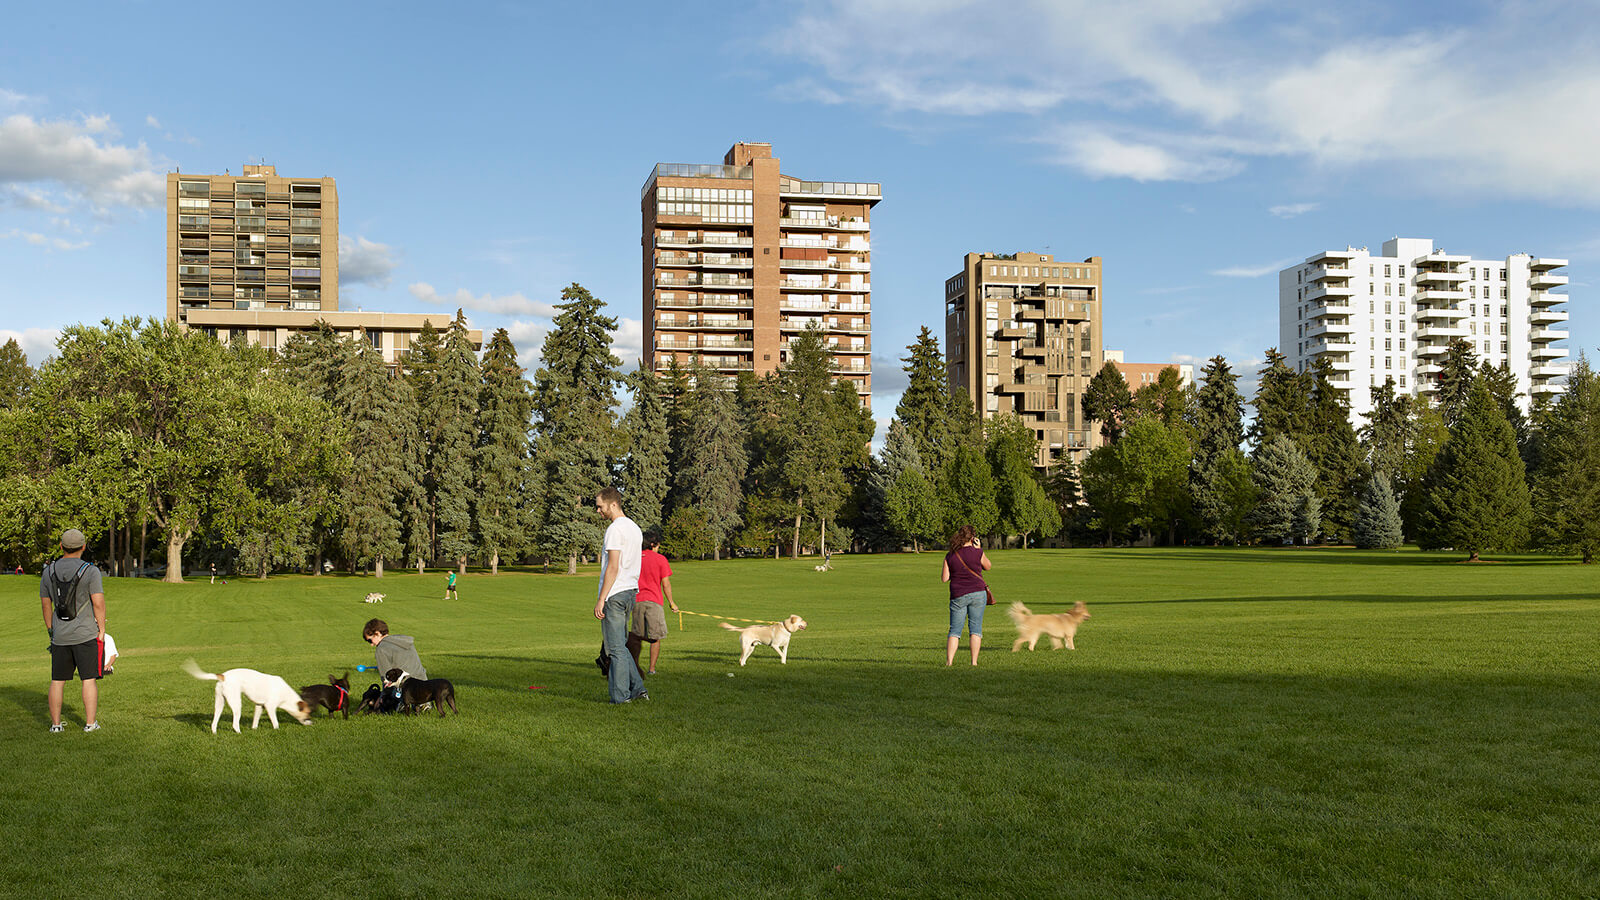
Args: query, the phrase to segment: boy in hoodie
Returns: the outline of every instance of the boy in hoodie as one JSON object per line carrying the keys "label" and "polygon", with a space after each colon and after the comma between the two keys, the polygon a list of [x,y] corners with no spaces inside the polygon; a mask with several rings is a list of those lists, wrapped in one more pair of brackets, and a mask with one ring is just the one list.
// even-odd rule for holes
{"label": "boy in hoodie", "polygon": [[416,679],[427,680],[428,676],[414,647],[413,637],[401,635],[390,635],[387,623],[380,619],[373,618],[366,623],[363,630],[363,638],[375,648],[376,667],[381,679],[391,668],[400,668]]}

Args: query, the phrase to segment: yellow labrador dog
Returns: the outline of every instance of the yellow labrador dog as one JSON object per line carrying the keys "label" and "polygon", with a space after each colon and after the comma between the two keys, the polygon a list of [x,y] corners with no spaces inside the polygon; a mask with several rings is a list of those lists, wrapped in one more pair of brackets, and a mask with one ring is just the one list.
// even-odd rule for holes
{"label": "yellow labrador dog", "polygon": [[211,731],[215,733],[225,704],[232,709],[233,730],[239,734],[242,698],[246,698],[256,704],[252,724],[253,729],[258,726],[262,711],[266,710],[273,728],[278,729],[277,710],[282,709],[304,725],[311,725],[311,708],[283,678],[246,668],[230,669],[219,675],[201,671],[193,659],[184,662],[184,669],[197,679],[216,681],[214,714]]}
{"label": "yellow labrador dog", "polygon": [[1007,611],[1018,630],[1019,635],[1011,651],[1016,652],[1025,643],[1031,652],[1041,636],[1048,636],[1055,649],[1060,649],[1064,642],[1067,649],[1074,650],[1074,635],[1080,623],[1090,617],[1084,602],[1078,600],[1070,612],[1051,614],[1033,614],[1022,602],[1014,602]]}
{"label": "yellow labrador dog", "polygon": [[787,650],[792,633],[807,629],[806,621],[797,615],[792,615],[780,623],[754,625],[741,628],[726,622],[720,623],[722,627],[740,634],[742,652],[738,662],[743,667],[756,646],[763,644],[771,646],[780,655],[780,664],[786,664]]}

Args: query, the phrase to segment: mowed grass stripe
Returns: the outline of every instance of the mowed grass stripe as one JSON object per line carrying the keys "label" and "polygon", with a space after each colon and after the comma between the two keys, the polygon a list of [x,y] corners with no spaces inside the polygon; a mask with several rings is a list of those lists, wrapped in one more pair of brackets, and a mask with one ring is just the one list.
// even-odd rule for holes
{"label": "mowed grass stripe", "polygon": [[[794,638],[787,667],[764,647],[740,670],[737,637],[705,619],[672,617],[650,703],[610,708],[596,667],[595,575],[468,574],[456,603],[444,602],[442,574],[234,580],[225,585],[109,581],[111,629],[126,655],[103,689],[103,732],[45,735],[46,663],[33,577],[0,580],[20,611],[0,630],[0,733],[11,773],[0,785],[0,824],[25,847],[59,847],[61,808],[94,809],[82,844],[94,848],[97,890],[155,895],[480,896],[946,896],[981,892],[998,896],[1577,896],[1595,892],[1597,696],[1592,648],[1600,613],[1590,568],[1532,556],[1468,566],[1438,554],[1199,549],[999,552],[981,667],[942,667],[947,613],[937,554],[836,558],[837,571],[817,574],[805,561],[743,560],[675,565],[674,592],[685,609],[760,620],[801,613],[812,627]],[[211,688],[177,669],[191,654],[209,671],[249,665],[306,685],[372,660],[359,629],[374,614],[415,638],[431,674],[453,679],[462,716],[334,720],[253,733],[210,733]],[[1012,652],[1005,605],[1019,599],[1038,612],[1066,610],[1078,598],[1091,605],[1075,651]],[[16,853],[0,862],[0,881],[19,896],[62,894],[82,882],[48,854]],[[382,605],[359,602],[370,589],[389,595]]]}

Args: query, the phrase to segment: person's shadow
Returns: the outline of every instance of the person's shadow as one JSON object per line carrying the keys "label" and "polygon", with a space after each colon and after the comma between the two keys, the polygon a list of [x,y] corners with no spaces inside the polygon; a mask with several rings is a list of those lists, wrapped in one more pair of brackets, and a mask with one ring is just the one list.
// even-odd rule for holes
{"label": "person's shadow", "polygon": [[[0,687],[0,702],[13,704],[34,717],[39,724],[46,727],[50,724],[47,693],[43,690],[12,685]],[[82,719],[81,706],[77,716]]]}

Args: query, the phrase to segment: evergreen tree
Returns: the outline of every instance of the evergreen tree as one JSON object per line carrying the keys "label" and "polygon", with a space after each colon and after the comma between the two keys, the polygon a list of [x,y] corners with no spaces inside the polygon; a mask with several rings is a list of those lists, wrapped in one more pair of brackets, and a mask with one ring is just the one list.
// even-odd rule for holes
{"label": "evergreen tree", "polygon": [[[1243,542],[1249,517],[1255,506],[1257,495],[1249,458],[1236,447],[1226,450],[1201,468],[1191,468],[1191,474],[1199,472],[1200,482],[1193,494],[1196,511],[1208,535],[1216,542],[1236,544]],[[1191,479],[1191,488],[1197,484]]]}
{"label": "evergreen tree", "polygon": [[10,338],[0,348],[0,409],[7,409],[19,406],[26,400],[35,374],[27,361],[26,356],[15,338]]}
{"label": "evergreen tree", "polygon": [[684,465],[679,481],[684,486],[683,496],[687,503],[705,515],[712,545],[711,552],[719,560],[721,551],[742,524],[740,512],[743,498],[741,486],[747,472],[746,439],[730,393],[708,378],[697,378],[694,399],[697,414],[689,424]]}
{"label": "evergreen tree", "polygon": [[902,358],[903,370],[908,376],[908,383],[895,410],[895,417],[907,430],[925,467],[935,471],[942,467],[949,453],[950,435],[950,393],[948,389],[948,375],[938,341],[927,326],[923,326],[914,342],[908,346],[909,356]]}
{"label": "evergreen tree", "polygon": [[1077,469],[1070,455],[1065,455],[1054,461],[1046,470],[1042,484],[1046,496],[1055,506],[1058,516],[1064,527],[1068,523],[1076,520],[1080,511],[1082,496]]}
{"label": "evergreen tree", "polygon": [[1365,475],[1358,440],[1349,420],[1349,408],[1343,392],[1332,385],[1333,369],[1328,357],[1318,357],[1311,370],[1312,392],[1307,423],[1308,431],[1300,440],[1318,471],[1317,492],[1320,502],[1322,534],[1330,540],[1343,542],[1351,539],[1356,509],[1356,498]]}
{"label": "evergreen tree", "polygon": [[1400,500],[1402,521],[1406,535],[1413,540],[1417,540],[1427,494],[1424,485],[1427,474],[1450,435],[1442,411],[1425,401],[1412,407],[1411,443],[1407,451],[1402,473],[1393,480]]}
{"label": "evergreen tree", "polygon": [[1525,466],[1529,465],[1533,439],[1532,429],[1519,401],[1522,395],[1518,392],[1516,375],[1505,362],[1497,366],[1485,361],[1480,364],[1476,379],[1484,384],[1512,427],[1519,453],[1523,457]]}
{"label": "evergreen tree", "polygon": [[942,526],[942,516],[936,487],[907,428],[896,418],[891,421],[882,456],[882,477],[885,483],[884,494],[885,514],[897,547],[909,541],[915,552],[920,552],[922,543],[936,541]]}
{"label": "evergreen tree", "polygon": [[1585,564],[1592,562],[1600,548],[1600,377],[1591,367],[1586,357],[1580,355],[1562,394],[1542,418],[1540,465],[1532,477],[1532,504],[1537,513],[1536,541],[1542,546],[1558,552],[1577,553]]}
{"label": "evergreen tree", "polygon": [[808,513],[822,523],[834,519],[850,487],[844,469],[865,452],[871,437],[870,417],[862,410],[853,389],[846,384],[834,391],[830,356],[823,344],[821,329],[812,326],[791,341],[788,360],[777,372],[770,385],[771,413],[761,425],[775,465],[768,480],[793,502],[793,524],[792,555],[799,556],[803,520]]}
{"label": "evergreen tree", "polygon": [[1096,421],[1100,422],[1100,432],[1106,443],[1116,443],[1126,426],[1126,418],[1132,403],[1132,398],[1126,381],[1114,363],[1107,361],[1096,375],[1092,377],[1081,398],[1081,409],[1085,422]]}
{"label": "evergreen tree", "polygon": [[1320,525],[1320,501],[1315,492],[1317,477],[1316,467],[1294,441],[1284,434],[1277,433],[1257,448],[1253,461],[1253,478],[1258,495],[1257,502],[1248,520],[1257,536],[1270,543],[1310,539]]}
{"label": "evergreen tree", "polygon": [[1374,474],[1362,494],[1354,526],[1354,542],[1357,547],[1363,549],[1393,549],[1401,546],[1403,539],[1399,505],[1390,487],[1388,476],[1380,472]]}
{"label": "evergreen tree", "polygon": [[622,490],[628,501],[628,515],[644,527],[663,525],[670,479],[669,464],[671,445],[666,405],[660,380],[642,364],[636,371],[624,379],[632,393],[632,406],[622,420],[622,433],[628,447],[622,470]]}
{"label": "evergreen tree", "polygon": [[1255,401],[1256,417],[1249,430],[1250,440],[1259,448],[1280,434],[1299,442],[1306,433],[1311,391],[1310,378],[1289,368],[1283,355],[1275,347],[1266,351],[1266,366],[1260,370],[1260,380]]}
{"label": "evergreen tree", "polygon": [[527,549],[526,480],[529,460],[532,401],[530,386],[517,359],[517,351],[505,328],[494,331],[480,365],[477,436],[472,468],[474,476],[473,512],[477,530],[477,543],[487,559],[491,574],[497,574],[501,560]]}
{"label": "evergreen tree", "polygon": [[540,544],[549,555],[567,558],[567,574],[576,574],[578,553],[600,547],[603,531],[592,504],[596,494],[610,483],[610,460],[617,441],[614,408],[621,362],[609,351],[617,320],[600,314],[604,304],[575,282],[563,291],[553,329],[546,337],[535,382],[536,448],[540,494],[537,504]]}
{"label": "evergreen tree", "polygon": [[447,332],[442,360],[429,414],[433,425],[433,452],[429,471],[434,489],[434,503],[438,552],[464,575],[467,559],[474,549],[472,510],[474,482],[474,451],[477,445],[478,402],[482,376],[468,336],[465,315],[460,310]]}
{"label": "evergreen tree", "polygon": [[672,559],[701,559],[713,552],[716,541],[706,513],[693,506],[684,506],[674,511],[662,528],[662,553]]}
{"label": "evergreen tree", "polygon": [[1424,486],[1426,497],[1418,527],[1418,543],[1424,550],[1451,547],[1468,553],[1470,559],[1477,559],[1482,552],[1515,550],[1525,542],[1531,510],[1524,470],[1511,427],[1485,385],[1476,384],[1428,472]]}
{"label": "evergreen tree", "polygon": [[350,568],[371,562],[376,576],[383,577],[385,561],[402,559],[403,524],[399,503],[408,474],[404,452],[404,432],[414,424],[402,418],[382,356],[363,339],[348,341],[337,377],[336,410],[351,429],[350,468],[339,493],[339,545]]}
{"label": "evergreen tree", "polygon": [[1458,337],[1451,340],[1441,365],[1443,370],[1438,376],[1438,402],[1447,427],[1455,426],[1470,399],[1471,392],[1477,379],[1477,358],[1472,344]]}
{"label": "evergreen tree", "polygon": [[[426,521],[426,540],[420,558],[432,560],[438,557],[437,488],[437,468],[436,457],[438,453],[440,420],[438,396],[445,356],[444,339],[430,320],[425,320],[419,334],[412,342],[404,358],[404,367],[418,415],[418,434],[421,453],[420,466],[421,502],[420,510]],[[419,572],[425,563],[419,561]]]}
{"label": "evergreen tree", "polygon": [[1191,425],[1195,435],[1195,459],[1211,462],[1228,450],[1238,450],[1244,438],[1243,424],[1244,400],[1237,386],[1238,376],[1232,371],[1224,357],[1218,355],[1210,360],[1202,371],[1203,381],[1190,412]]}
{"label": "evergreen tree", "polygon": [[1406,456],[1415,439],[1414,400],[1408,395],[1396,395],[1394,379],[1389,376],[1383,385],[1370,388],[1372,410],[1362,415],[1368,420],[1359,433],[1367,464],[1375,474],[1381,473],[1392,479],[1404,472]]}
{"label": "evergreen tree", "polygon": [[691,380],[690,370],[678,362],[675,356],[668,361],[666,370],[658,377],[665,421],[668,481],[667,493],[662,502],[662,523],[674,508],[688,503],[678,482],[678,475],[688,470],[687,455],[689,444],[688,434],[695,417],[695,386]]}

